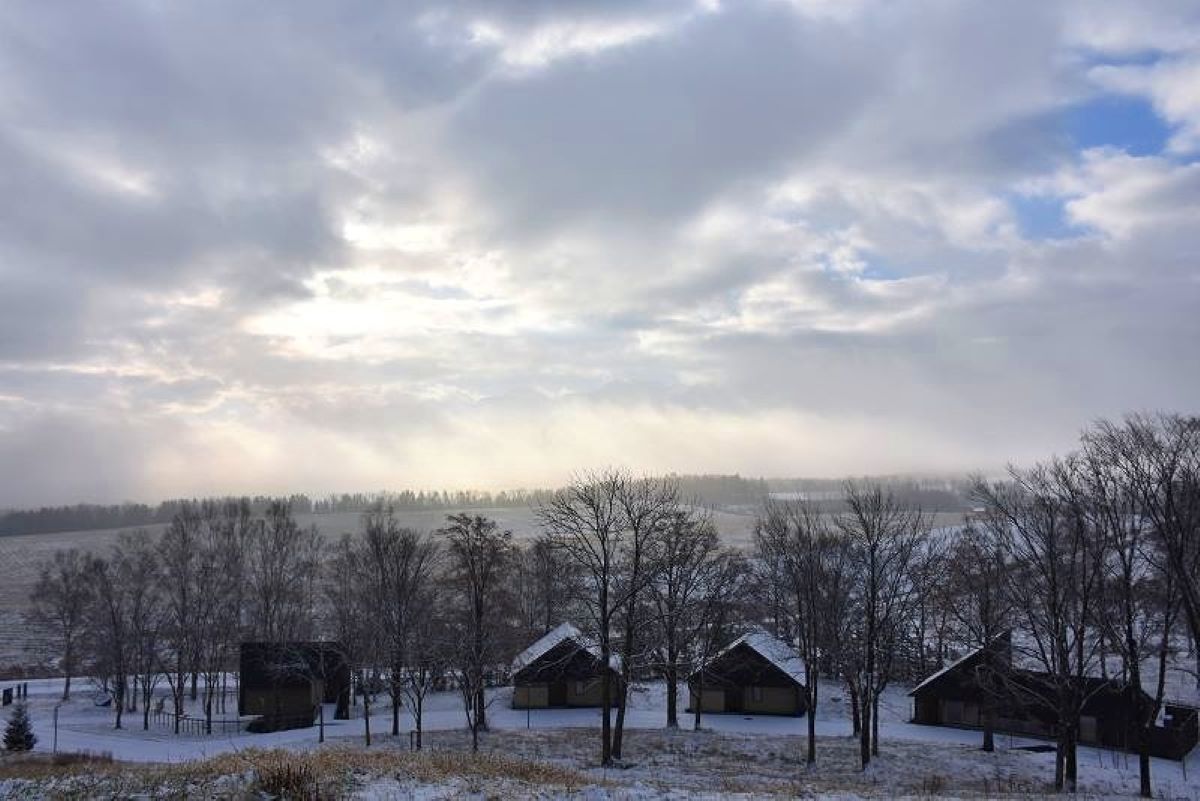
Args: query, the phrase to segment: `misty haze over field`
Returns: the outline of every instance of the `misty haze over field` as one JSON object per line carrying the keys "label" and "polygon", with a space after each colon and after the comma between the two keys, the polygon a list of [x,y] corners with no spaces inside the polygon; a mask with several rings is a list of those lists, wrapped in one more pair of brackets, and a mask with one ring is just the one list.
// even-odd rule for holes
{"label": "misty haze over field", "polygon": [[204,495],[342,491],[381,487],[559,487],[577,469],[614,463],[642,471],[770,476],[997,469],[1070,448],[1089,420],[1139,409],[1189,409],[1200,395],[1200,290],[1195,261],[1200,248],[1200,15],[1195,2],[1044,2],[905,4],[859,0],[386,3],[382,4],[6,3],[0,10],[0,508]]}

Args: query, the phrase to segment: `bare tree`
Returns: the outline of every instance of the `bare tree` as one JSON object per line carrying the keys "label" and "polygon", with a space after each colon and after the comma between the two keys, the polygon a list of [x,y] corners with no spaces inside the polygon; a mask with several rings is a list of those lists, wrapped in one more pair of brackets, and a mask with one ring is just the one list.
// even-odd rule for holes
{"label": "bare tree", "polygon": [[838,648],[838,621],[844,620],[847,614],[850,552],[848,540],[832,531],[828,518],[806,501],[768,501],[755,526],[755,543],[759,566],[766,583],[776,583],[779,597],[790,599],[788,613],[793,622],[799,653],[805,665],[805,689],[808,724],[806,763],[813,766],[816,760],[815,715],[819,698],[820,663],[831,658]]}
{"label": "bare tree", "polygon": [[422,746],[425,699],[438,681],[445,673],[454,649],[449,638],[452,630],[440,609],[446,604],[443,594],[436,582],[432,582],[424,590],[418,604],[425,612],[417,618],[413,628],[411,644],[402,677],[402,689],[413,718],[415,737],[415,749],[421,750]]}
{"label": "bare tree", "polygon": [[[1106,604],[1105,614],[1096,615],[1102,634],[1117,647],[1130,688],[1130,738],[1139,755],[1140,792],[1143,797],[1152,797],[1150,746],[1151,730],[1165,690],[1164,680],[1171,633],[1181,602],[1169,563],[1161,559],[1150,517],[1143,509],[1144,494],[1137,491],[1121,468],[1121,455],[1139,447],[1136,442],[1128,442],[1129,430],[1110,428],[1084,434],[1080,473],[1086,495],[1085,511],[1106,552],[1099,564],[1104,572],[1100,586]],[[1156,693],[1150,700],[1142,693],[1142,663],[1153,655],[1159,659]]]}
{"label": "bare tree", "polygon": [[1121,472],[1123,484],[1137,497],[1140,509],[1150,526],[1178,588],[1193,642],[1200,642],[1200,537],[1196,536],[1200,528],[1200,417],[1161,414],[1156,416],[1130,415],[1121,425],[1101,420],[1092,439],[1103,439],[1107,447],[1107,458]]}
{"label": "bare tree", "polygon": [[88,557],[76,548],[56,551],[51,560],[42,566],[38,581],[31,594],[32,614],[34,620],[50,629],[57,644],[60,657],[60,667],[65,676],[62,701],[70,699],[71,681],[77,669],[79,642],[86,619],[86,612],[91,600],[90,585],[85,579]]}
{"label": "bare tree", "polygon": [[437,545],[431,538],[399,525],[392,507],[379,503],[363,516],[366,581],[380,624],[380,643],[388,672],[387,688],[391,701],[393,737],[399,735],[399,714],[404,696],[403,678],[413,627],[425,611],[418,602],[432,578],[439,554]]}
{"label": "bare tree", "polygon": [[364,693],[364,737],[366,746],[371,746],[370,701],[367,691],[369,668],[380,656],[381,628],[378,602],[380,593],[374,587],[372,575],[374,566],[370,561],[371,554],[361,538],[345,535],[333,547],[324,567],[323,593],[328,624],[357,685]]}
{"label": "bare tree", "polygon": [[168,650],[170,663],[165,674],[172,694],[175,734],[179,733],[180,720],[183,715],[187,678],[198,662],[198,609],[203,591],[198,582],[198,565],[202,543],[203,518],[198,507],[184,503],[158,542],[161,584],[166,616],[162,633]]}
{"label": "bare tree", "polygon": [[848,511],[837,519],[838,530],[850,541],[857,579],[854,648],[843,650],[848,656],[846,673],[857,699],[861,724],[860,739],[860,759],[863,770],[869,765],[872,755],[878,753],[878,707],[880,696],[890,681],[895,642],[913,603],[912,567],[920,542],[928,534],[928,521],[919,509],[906,509],[892,494],[879,486],[847,482],[845,488]]}
{"label": "bare tree", "polygon": [[141,694],[143,731],[149,729],[151,706],[154,692],[162,676],[163,658],[161,636],[166,617],[166,613],[159,575],[159,565],[154,541],[145,531],[122,535],[117,546],[118,573],[127,601],[129,648],[129,665],[135,687],[130,696]]}
{"label": "bare tree", "polygon": [[948,634],[953,617],[953,606],[946,594],[947,583],[946,579],[950,544],[948,536],[930,536],[922,539],[914,556],[911,572],[913,589],[913,606],[911,618],[911,638],[914,649],[917,673],[923,676],[929,673],[933,664],[941,665],[944,660]]}
{"label": "bare tree", "polygon": [[[625,532],[619,498],[625,475],[617,471],[610,470],[600,473],[578,476],[568,486],[540,504],[535,511],[539,524],[549,540],[580,568],[582,576],[580,601],[582,609],[591,617],[591,627],[597,642],[601,664],[607,666],[613,661],[612,630],[622,601],[617,584]],[[612,704],[614,691],[609,670],[603,670],[601,676],[602,721],[601,732],[601,764],[612,765]]]}
{"label": "bare tree", "polygon": [[642,642],[649,606],[646,602],[646,589],[655,578],[659,565],[652,559],[656,541],[680,514],[679,484],[672,478],[657,479],[646,477],[636,480],[624,474],[616,484],[618,505],[625,533],[619,555],[617,614],[621,621],[622,633],[620,655],[621,684],[618,694],[618,708],[612,736],[612,758],[622,758],[623,735],[629,695],[636,669],[642,661]]}
{"label": "bare tree", "polygon": [[1010,482],[1000,484],[976,483],[975,495],[1008,530],[1008,590],[1025,640],[1014,643],[1013,650],[1041,667],[1042,681],[1024,681],[1010,688],[1027,697],[1028,702],[1050,711],[1057,722],[1055,789],[1076,791],[1078,778],[1077,749],[1081,713],[1089,698],[1085,679],[1097,665],[1098,641],[1092,626],[1102,572],[1100,568],[1101,551],[1086,518],[1079,493],[1078,462],[1071,457],[1025,471],[1010,470]]}
{"label": "bare tree", "polygon": [[723,549],[715,554],[707,563],[699,582],[700,591],[694,615],[691,637],[691,662],[698,680],[693,707],[693,731],[701,730],[701,722],[705,672],[710,662],[730,639],[730,629],[740,621],[738,613],[749,572],[743,555],[732,549]]}
{"label": "bare tree", "polygon": [[705,595],[715,562],[721,556],[719,537],[709,518],[679,512],[671,520],[657,541],[654,559],[658,566],[654,580],[650,583],[650,595],[654,605],[657,640],[655,663],[667,685],[666,726],[678,729],[678,693],[680,679],[687,676],[691,665],[691,647],[696,630],[702,623],[701,612],[704,608]]}
{"label": "bare tree", "polygon": [[117,551],[113,559],[91,558],[85,571],[95,600],[90,608],[89,635],[94,662],[93,670],[104,679],[104,683],[110,690],[115,717],[114,728],[121,729],[132,670],[133,639],[131,633],[129,599],[125,589],[125,579]]}
{"label": "bare tree", "polygon": [[976,679],[983,690],[981,709],[983,733],[982,751],[993,752],[997,697],[1002,690],[1000,672],[1004,666],[997,664],[998,650],[992,646],[1010,628],[1012,616],[1012,597],[1008,590],[1008,564],[1006,559],[1008,527],[1004,519],[992,515],[978,521],[968,521],[952,547],[947,566],[947,575],[952,614],[972,645],[984,649],[987,657],[977,673]]}
{"label": "bare tree", "polygon": [[518,596],[525,639],[531,640],[540,637],[559,623],[570,618],[571,603],[579,594],[577,568],[544,534],[535,538],[520,554],[517,566]]}
{"label": "bare tree", "polygon": [[247,551],[247,605],[253,636],[262,641],[279,643],[304,639],[310,632],[321,551],[321,541],[315,528],[301,528],[296,522],[287,503],[275,500],[267,508],[261,525],[250,539]]}
{"label": "bare tree", "polygon": [[447,542],[449,585],[457,591],[450,601],[456,608],[452,617],[455,627],[462,633],[457,657],[460,687],[463,693],[465,710],[472,735],[472,750],[478,750],[478,732],[487,728],[485,688],[487,672],[501,658],[505,617],[504,610],[511,605],[510,571],[516,556],[510,531],[500,529],[495,521],[478,515],[458,514],[448,516],[446,526],[437,532]]}

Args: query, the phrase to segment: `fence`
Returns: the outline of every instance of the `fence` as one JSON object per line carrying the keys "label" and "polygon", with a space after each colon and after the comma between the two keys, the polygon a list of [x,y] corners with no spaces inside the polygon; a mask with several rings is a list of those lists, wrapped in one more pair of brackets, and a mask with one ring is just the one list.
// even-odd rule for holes
{"label": "fence", "polygon": [[207,720],[203,717],[188,716],[187,714],[176,716],[174,712],[164,710],[152,712],[152,720],[155,725],[166,727],[174,732],[177,717],[179,725],[178,730],[179,734],[200,735],[220,735],[241,734],[244,729],[244,722],[239,719],[213,718],[211,722],[211,732]]}

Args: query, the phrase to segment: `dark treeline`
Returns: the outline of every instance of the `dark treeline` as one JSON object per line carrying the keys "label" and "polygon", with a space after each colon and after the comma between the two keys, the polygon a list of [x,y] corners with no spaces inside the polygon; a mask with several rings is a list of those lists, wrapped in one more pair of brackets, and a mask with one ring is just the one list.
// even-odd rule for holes
{"label": "dark treeline", "polygon": [[[361,513],[381,502],[399,510],[473,509],[527,506],[550,494],[550,490],[513,490],[494,493],[473,490],[449,491],[421,491],[405,490],[400,492],[346,493],[315,499],[301,493],[284,497],[256,496],[246,499],[254,513],[262,514],[275,502],[286,503],[294,514],[324,514],[340,512]],[[140,527],[168,523],[187,505],[228,502],[234,498],[209,498],[205,499],[176,499],[165,501],[155,506],[132,503],[113,505],[82,504],[0,513],[0,536]]]}
{"label": "dark treeline", "polygon": [[[399,511],[444,510],[466,510],[533,506],[553,496],[554,489],[517,489],[494,492],[475,490],[409,490],[386,492],[333,494],[315,499],[301,493],[285,497],[257,496],[247,499],[253,513],[262,514],[275,502],[285,502],[295,514],[362,513],[381,503]],[[171,499],[156,505],[129,503],[114,505],[80,504],[0,513],[0,536],[142,527],[169,523],[186,504],[225,503],[233,498]],[[723,475],[698,475],[694,476],[672,476],[678,483],[683,496],[713,507],[757,506],[768,493],[766,481]]]}
{"label": "dark treeline", "polygon": [[247,503],[254,513],[262,514],[275,502],[287,504],[295,513],[313,513],[315,505],[306,495],[294,495],[287,497],[258,496],[247,498],[171,499],[154,506],[134,503],[112,505],[80,504],[57,507],[44,507],[34,510],[18,510],[0,514],[0,536],[112,529],[134,528],[169,523],[186,507],[204,504],[221,504],[234,501]]}

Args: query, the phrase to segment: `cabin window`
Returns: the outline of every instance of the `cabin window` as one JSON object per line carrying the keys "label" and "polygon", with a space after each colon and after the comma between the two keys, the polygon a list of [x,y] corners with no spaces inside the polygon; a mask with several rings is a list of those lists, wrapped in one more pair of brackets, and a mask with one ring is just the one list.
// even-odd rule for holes
{"label": "cabin window", "polygon": [[587,682],[584,680],[577,680],[575,683],[575,695],[582,695],[586,694],[587,690]]}
{"label": "cabin window", "polygon": [[755,686],[751,688],[751,697],[753,701],[757,702],[761,702],[763,699],[763,692],[762,687]]}
{"label": "cabin window", "polygon": [[963,716],[963,703],[959,701],[946,700],[944,704],[944,708],[945,722],[949,724],[961,724]]}

